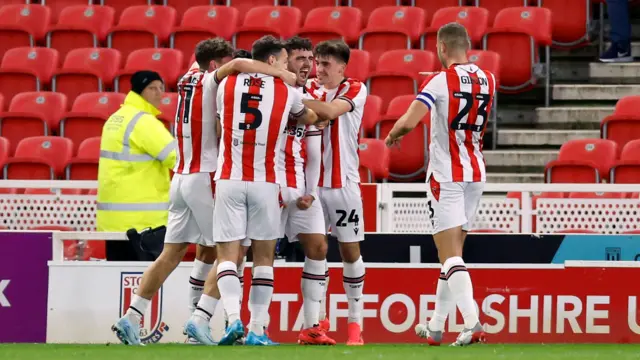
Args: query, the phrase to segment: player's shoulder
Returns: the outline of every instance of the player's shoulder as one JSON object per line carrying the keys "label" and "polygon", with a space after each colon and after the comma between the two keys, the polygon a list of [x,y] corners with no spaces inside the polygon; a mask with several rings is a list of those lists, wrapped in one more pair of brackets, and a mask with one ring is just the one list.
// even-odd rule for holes
{"label": "player's shoulder", "polygon": [[366,84],[357,79],[353,78],[347,78],[344,81],[350,88],[355,89],[362,90],[366,90]]}

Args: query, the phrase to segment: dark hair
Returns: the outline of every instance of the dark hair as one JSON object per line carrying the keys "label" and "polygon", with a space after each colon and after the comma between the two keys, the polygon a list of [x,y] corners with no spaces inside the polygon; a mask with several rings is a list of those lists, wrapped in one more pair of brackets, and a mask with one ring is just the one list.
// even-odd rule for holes
{"label": "dark hair", "polygon": [[314,56],[319,57],[329,56],[347,64],[349,60],[350,56],[350,50],[348,45],[344,41],[340,40],[327,40],[317,44],[314,51]]}
{"label": "dark hair", "polygon": [[282,51],[285,47],[284,43],[280,40],[270,35],[262,37],[254,42],[252,48],[252,58],[259,61],[266,62],[271,55],[275,56]]}
{"label": "dark hair", "polygon": [[313,47],[312,42],[308,38],[304,38],[297,36],[295,36],[285,41],[285,47],[289,55],[290,55],[292,51],[297,50],[312,51]]}
{"label": "dark hair", "polygon": [[239,49],[234,52],[233,57],[235,59],[237,58],[252,59],[252,56],[250,52],[246,50],[242,49]]}
{"label": "dark hair", "polygon": [[203,69],[207,69],[211,60],[220,62],[223,58],[233,56],[233,47],[229,42],[221,38],[211,38],[199,42],[196,46],[195,51],[195,56],[197,64]]}

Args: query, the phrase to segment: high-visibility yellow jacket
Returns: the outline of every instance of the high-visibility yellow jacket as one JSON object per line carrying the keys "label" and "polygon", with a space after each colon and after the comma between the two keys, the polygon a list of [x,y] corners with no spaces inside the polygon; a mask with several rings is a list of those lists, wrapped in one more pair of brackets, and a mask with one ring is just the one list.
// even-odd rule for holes
{"label": "high-visibility yellow jacket", "polygon": [[103,127],[100,152],[98,180],[97,209],[97,231],[119,232],[134,228],[139,231],[147,227],[156,227],[167,224],[170,180],[169,171],[176,163],[176,141],[167,129],[156,117],[161,112],[135,92],[129,92],[121,108],[110,116]]}

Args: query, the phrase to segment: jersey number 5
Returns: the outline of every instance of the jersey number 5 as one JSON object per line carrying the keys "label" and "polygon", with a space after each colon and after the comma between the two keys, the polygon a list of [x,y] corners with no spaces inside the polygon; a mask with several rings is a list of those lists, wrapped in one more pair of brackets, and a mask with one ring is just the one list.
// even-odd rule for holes
{"label": "jersey number 5", "polygon": [[250,114],[254,116],[253,122],[248,123],[246,122],[239,122],[239,130],[255,130],[261,125],[263,117],[261,111],[257,107],[259,103],[262,99],[262,95],[256,94],[243,93],[241,98],[241,102],[240,111],[244,114]]}
{"label": "jersey number 5", "polygon": [[[465,104],[461,111],[455,117],[451,124],[451,130],[455,131],[460,130],[468,130],[476,132],[482,132],[486,125],[488,116],[487,111],[487,107],[491,97],[487,94],[474,94],[467,92],[454,92],[453,95],[456,98],[461,98],[465,100]],[[478,124],[461,123],[462,119],[468,115],[474,104],[474,98],[479,101],[477,112],[477,116],[482,116],[482,123]]]}

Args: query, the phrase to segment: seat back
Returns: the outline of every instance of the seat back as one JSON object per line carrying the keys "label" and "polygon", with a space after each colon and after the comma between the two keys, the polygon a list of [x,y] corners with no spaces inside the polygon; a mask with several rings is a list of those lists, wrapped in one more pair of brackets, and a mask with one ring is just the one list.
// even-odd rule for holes
{"label": "seat back", "polygon": [[426,18],[425,19],[426,21],[425,25],[429,25],[430,22],[432,22],[432,18],[437,11],[442,8],[451,7],[456,7],[461,6],[467,1],[465,0],[413,0],[414,6],[421,8],[425,11]]}
{"label": "seat back", "polygon": [[125,96],[124,94],[112,92],[95,92],[93,93],[88,93],[78,96],[75,100],[72,106],[72,112],[92,113],[102,117],[106,120],[110,115],[117,111],[124,102]]}
{"label": "seat back", "polygon": [[339,0],[316,0],[312,1],[304,0],[288,0],[288,5],[291,6],[296,7],[301,10],[302,14],[304,18],[308,17],[308,14],[316,9],[324,7],[337,7],[341,5]]}
{"label": "seat back", "polygon": [[195,6],[189,8],[184,14],[181,23],[181,27],[188,27],[192,28],[199,27],[215,32],[219,36],[229,40],[240,24],[240,15],[238,9],[233,7],[221,6]]}
{"label": "seat back", "polygon": [[378,121],[382,113],[382,100],[379,96],[373,95],[368,95],[364,106],[362,122],[361,127],[361,137],[374,137],[374,129],[375,125]]}
{"label": "seat back", "polygon": [[124,67],[125,73],[120,74],[116,80],[118,92],[127,93],[130,89],[130,77],[135,71],[144,70],[150,70],[158,72],[164,81],[165,85],[169,88],[174,87],[170,84],[176,84],[178,78],[181,74],[183,61],[183,55],[181,51],[173,49],[166,49],[142,49],[134,51],[128,57]]}
{"label": "seat back", "polygon": [[[421,124],[414,130],[402,138],[398,147],[390,148],[390,163],[389,167],[390,175],[390,179],[403,181],[424,178],[425,162],[426,158],[425,156],[427,137],[426,125]],[[382,140],[388,135],[397,119],[388,119],[383,118],[376,125],[376,138]]]}
{"label": "seat back", "polygon": [[489,25],[493,24],[495,18],[500,11],[506,8],[527,6],[528,0],[475,0],[475,6],[487,9],[489,17]]}
{"label": "seat back", "polygon": [[51,47],[57,49],[62,57],[66,56],[72,49],[86,47],[95,47],[100,46],[100,42],[104,40],[108,32],[114,24],[115,20],[115,10],[107,6],[98,6],[88,5],[84,0],[84,5],[68,6],[63,9],[60,15],[57,25],[52,28],[47,36],[47,47]]}
{"label": "seat back", "polygon": [[294,35],[302,24],[302,14],[300,10],[294,7],[280,6],[256,6],[258,7],[253,7],[247,12],[243,22],[243,27],[261,27],[274,29],[278,33],[284,38],[288,38]]}
{"label": "seat back", "polygon": [[119,19],[123,11],[128,7],[133,6],[150,5],[154,2],[151,0],[100,0],[100,5],[112,7],[115,11],[115,15],[116,19]]}
{"label": "seat back", "polygon": [[[321,7],[315,8],[309,12],[305,19],[304,26],[302,30],[303,36],[308,37],[305,29],[315,29],[319,28],[336,31],[344,36],[346,43],[355,43],[363,26],[363,20],[362,11],[354,7],[330,6],[328,7]],[[320,41],[328,39],[317,40],[311,37],[312,42],[315,44]]]}
{"label": "seat back", "polygon": [[441,66],[434,53],[428,51],[418,50],[413,50],[398,49],[385,52],[380,57],[376,66],[376,72],[394,72],[407,73],[411,76],[417,78],[419,72],[432,71],[437,71]]}
{"label": "seat back", "polygon": [[27,92],[16,95],[12,100],[9,108],[9,112],[33,113],[42,117],[50,127],[55,129],[63,115],[68,109],[68,99],[64,94],[53,92]]}
{"label": "seat back", "polygon": [[577,140],[570,140],[561,146],[558,156],[558,160],[563,161],[582,161],[586,159],[597,162],[598,170],[601,176],[605,176],[618,158],[620,151],[616,143],[612,141],[604,139],[579,139]]}
{"label": "seat back", "polygon": [[177,13],[178,19],[183,19],[181,20],[184,24],[184,17],[189,10],[196,7],[205,6],[212,6],[217,2],[214,0],[191,0],[187,1],[183,0],[164,0],[162,5],[171,7],[175,9]]}
{"label": "seat back", "polygon": [[101,137],[99,136],[97,137],[93,137],[86,139],[80,144],[76,158],[80,159],[93,160],[98,160],[100,156],[100,149]]}
{"label": "seat back", "polygon": [[34,74],[39,80],[42,85],[48,84],[54,72],[60,64],[59,53],[54,49],[39,47],[20,47],[11,49],[4,54],[0,67],[3,71],[4,69],[17,70],[23,70]]}
{"label": "seat back", "polygon": [[480,69],[491,72],[494,75],[496,83],[499,87],[500,80],[501,58],[499,54],[495,52],[491,51],[479,50],[471,50],[467,53],[469,61],[477,65]]}
{"label": "seat back", "polygon": [[371,17],[377,8],[384,7],[390,7],[399,5],[399,0],[349,0],[349,6],[357,8],[361,10],[364,20],[366,21]]}
{"label": "seat back", "polygon": [[239,10],[240,21],[242,22],[245,17],[252,8],[262,6],[278,6],[278,0],[223,0],[220,2],[226,2],[226,6],[231,6]]}
{"label": "seat back", "polygon": [[173,132],[173,125],[175,121],[176,114],[178,101],[178,93],[164,93],[161,103],[158,109],[162,113],[157,117],[167,125],[169,130]]}
{"label": "seat back", "polygon": [[48,27],[51,22],[51,10],[49,7],[37,4],[31,4],[27,5],[23,3],[23,4],[4,5],[0,7],[0,27],[11,27],[17,29],[21,29],[34,37],[34,40],[41,40],[44,36]]}
{"label": "seat back", "polygon": [[[640,161],[640,138],[632,141],[627,142],[622,149],[620,156],[620,160],[629,160],[636,161],[634,160]],[[639,181],[640,183],[640,178]]]}
{"label": "seat back", "polygon": [[404,114],[405,114],[412,102],[416,99],[416,95],[412,94],[405,95],[401,95],[393,98],[389,104],[386,114],[386,116],[391,117],[400,118]]}
{"label": "seat back", "polygon": [[73,145],[70,139],[54,136],[41,136],[37,137],[32,137],[24,139],[18,144],[14,157],[35,158],[43,159],[48,162],[53,166],[56,173],[61,173],[64,168],[72,157],[73,153]]}
{"label": "seat back", "polygon": [[472,44],[479,45],[489,25],[489,11],[483,8],[462,6],[464,7],[451,7],[441,8],[434,13],[433,16],[430,27],[433,29],[437,29],[449,23],[456,22],[464,26],[468,33]]}
{"label": "seat back", "polygon": [[[570,48],[588,44],[589,36],[591,16],[590,12],[592,5],[590,1],[582,0],[541,0],[541,6],[549,9],[554,13],[560,16],[553,16],[553,42],[555,46]],[[559,14],[571,14],[571,16],[563,16]]]}
{"label": "seat back", "polygon": [[172,30],[178,23],[177,13],[175,9],[167,6],[151,5],[149,6],[141,5],[139,6],[130,6],[124,9],[120,17],[117,25],[125,27],[141,28],[153,33],[163,41],[167,39]]}
{"label": "seat back", "polygon": [[623,116],[638,116],[638,110],[640,107],[640,95],[632,95],[623,97],[617,102],[615,106],[614,115]]}
{"label": "seat back", "polygon": [[66,57],[61,70],[57,72],[52,81],[52,86],[54,91],[61,92],[67,95],[71,101],[82,94],[87,93],[104,91],[112,86],[113,80],[122,63],[121,53],[116,49],[102,48],[78,48],[70,51]]}
{"label": "seat back", "polygon": [[0,168],[4,167],[9,157],[10,153],[10,144],[9,140],[4,137],[0,137]]}
{"label": "seat back", "polygon": [[42,0],[42,4],[47,6],[51,11],[51,23],[57,23],[60,21],[62,12],[69,7],[86,5],[92,1],[86,0]]}
{"label": "seat back", "polygon": [[[359,153],[360,165],[366,168],[371,172],[374,179],[386,179],[389,175],[390,151],[389,149],[382,140],[364,138],[359,141]],[[367,179],[360,179],[364,182],[371,182]]]}
{"label": "seat back", "polygon": [[[370,72],[371,66],[371,61],[370,54],[366,51],[354,49],[351,49],[349,62],[345,70],[345,76],[352,78],[357,79],[364,82],[368,77]],[[314,73],[315,71],[315,64],[314,66]]]}

